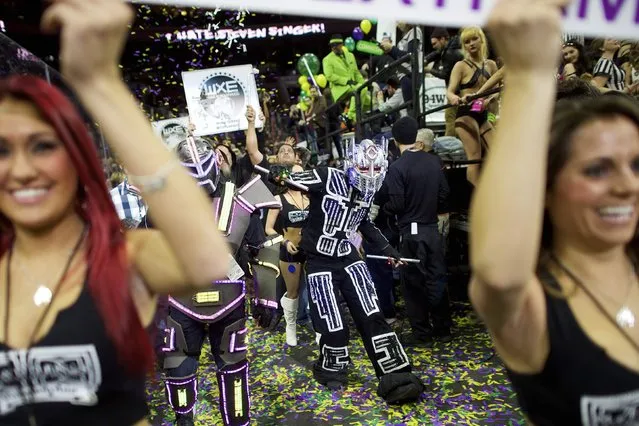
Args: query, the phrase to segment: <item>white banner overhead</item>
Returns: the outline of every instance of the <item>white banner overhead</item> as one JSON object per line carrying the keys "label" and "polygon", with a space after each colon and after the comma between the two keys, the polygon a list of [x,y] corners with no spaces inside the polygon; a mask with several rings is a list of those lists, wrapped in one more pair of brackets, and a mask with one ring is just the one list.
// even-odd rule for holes
{"label": "white banner overhead", "polygon": [[[496,0],[295,0],[142,0],[131,0],[137,3],[180,6],[190,6],[214,9],[218,7],[233,10],[246,9],[256,12],[342,18],[347,19],[358,19],[382,16],[386,18],[418,24],[454,27],[473,25],[482,25]],[[639,0],[575,0],[565,13],[565,28],[567,32],[596,37],[614,37],[626,39],[639,39]]]}

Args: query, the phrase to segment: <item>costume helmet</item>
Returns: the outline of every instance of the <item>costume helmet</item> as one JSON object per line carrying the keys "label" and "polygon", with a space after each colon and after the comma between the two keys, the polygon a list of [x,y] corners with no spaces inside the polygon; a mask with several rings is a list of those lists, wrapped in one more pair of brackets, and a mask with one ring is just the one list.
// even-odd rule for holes
{"label": "costume helmet", "polygon": [[210,195],[214,194],[218,186],[220,175],[217,156],[214,149],[208,142],[201,138],[187,137],[187,139],[179,143],[175,149],[179,159],[190,175],[197,179],[200,186],[203,186]]}
{"label": "costume helmet", "polygon": [[373,194],[381,187],[387,171],[388,165],[387,154],[388,156],[388,143],[387,139],[383,138],[378,142],[368,139],[364,139],[358,145],[353,138],[345,142],[344,152],[345,158],[344,166],[350,185],[365,194]]}

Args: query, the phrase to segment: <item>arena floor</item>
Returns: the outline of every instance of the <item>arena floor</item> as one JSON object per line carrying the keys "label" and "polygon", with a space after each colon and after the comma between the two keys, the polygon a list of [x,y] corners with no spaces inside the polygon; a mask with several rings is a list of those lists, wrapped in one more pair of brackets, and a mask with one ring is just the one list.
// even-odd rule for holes
{"label": "arena floor", "polygon": [[[416,373],[425,382],[427,390],[419,403],[397,407],[390,407],[376,395],[377,381],[366,357],[361,340],[353,332],[351,339],[353,365],[349,376],[350,384],[345,391],[332,392],[314,383],[311,370],[316,346],[312,332],[306,328],[298,327],[298,346],[293,348],[286,347],[284,341],[283,320],[275,334],[257,328],[249,320],[249,357],[251,364],[250,383],[252,407],[252,425],[358,425],[362,426],[383,425],[523,425],[524,421],[501,363],[492,351],[489,338],[484,329],[467,309],[460,309],[455,316],[455,340],[448,344],[436,343],[432,349],[407,349]],[[218,390],[215,380],[215,367],[208,359],[208,346],[202,357],[198,410],[196,425],[222,425],[217,403]],[[160,380],[148,386],[152,425],[173,425],[173,416],[164,399]]]}

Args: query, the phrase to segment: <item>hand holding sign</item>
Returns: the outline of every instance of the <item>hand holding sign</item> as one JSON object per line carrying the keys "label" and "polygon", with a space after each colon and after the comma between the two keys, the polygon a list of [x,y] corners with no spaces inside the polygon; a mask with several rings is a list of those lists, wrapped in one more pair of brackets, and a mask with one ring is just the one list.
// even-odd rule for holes
{"label": "hand holding sign", "polygon": [[255,112],[254,108],[250,105],[249,104],[246,108],[246,117],[249,124],[251,124],[255,122]]}
{"label": "hand holding sign", "polygon": [[569,5],[573,0],[499,0],[489,15],[487,26],[496,49],[511,73],[538,71],[554,73],[558,65],[558,61],[561,56],[562,15],[561,8]]}

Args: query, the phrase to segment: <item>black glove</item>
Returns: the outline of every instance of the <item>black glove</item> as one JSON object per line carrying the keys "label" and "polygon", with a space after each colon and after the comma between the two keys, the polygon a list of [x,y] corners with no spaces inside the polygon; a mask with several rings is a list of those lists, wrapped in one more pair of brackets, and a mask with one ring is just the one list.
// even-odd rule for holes
{"label": "black glove", "polygon": [[346,83],[350,86],[353,86],[357,84],[354,80],[350,80]]}
{"label": "black glove", "polygon": [[394,259],[398,261],[401,257],[401,255],[393,246],[389,244],[382,251],[382,253],[386,256]]}
{"label": "black glove", "polygon": [[289,168],[285,166],[279,165],[271,165],[269,172],[268,180],[275,184],[279,186],[285,186],[285,180],[289,178],[291,173]]}
{"label": "black glove", "polygon": [[264,306],[265,305],[255,305],[253,312],[253,317],[258,325],[263,329],[270,331],[275,331],[282,317],[282,314],[278,313],[277,309]]}

